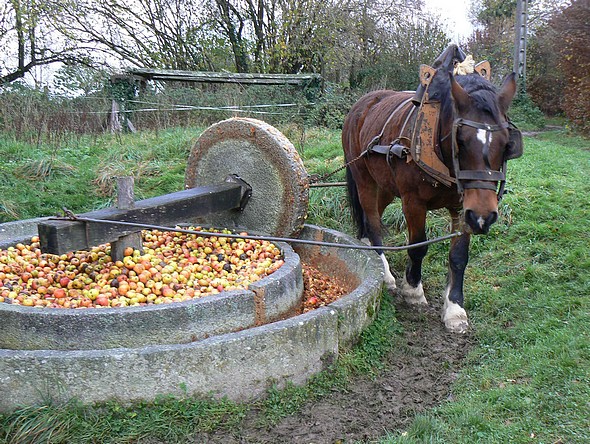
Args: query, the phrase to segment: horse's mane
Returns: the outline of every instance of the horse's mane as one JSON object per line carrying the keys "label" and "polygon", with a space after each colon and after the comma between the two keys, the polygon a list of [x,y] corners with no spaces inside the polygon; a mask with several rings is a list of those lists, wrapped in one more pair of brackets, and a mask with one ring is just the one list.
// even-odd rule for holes
{"label": "horse's mane", "polygon": [[[497,97],[498,93],[497,88],[483,77],[475,73],[473,74],[455,76],[455,79],[469,95],[475,107],[480,111],[492,116],[495,119],[496,123],[500,123],[502,117],[498,105]],[[450,90],[450,80],[443,96],[442,103],[442,115],[450,118],[452,115],[452,102]]]}

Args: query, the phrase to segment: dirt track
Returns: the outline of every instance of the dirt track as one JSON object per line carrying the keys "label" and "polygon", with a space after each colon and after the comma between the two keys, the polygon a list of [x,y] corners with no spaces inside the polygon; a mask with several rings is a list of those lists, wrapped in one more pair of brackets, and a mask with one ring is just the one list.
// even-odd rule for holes
{"label": "dirt track", "polygon": [[402,303],[396,303],[397,317],[404,330],[400,347],[396,348],[388,358],[385,370],[375,379],[360,378],[349,384],[346,391],[337,391],[331,396],[306,405],[299,413],[285,418],[272,429],[261,428],[256,414],[249,414],[239,431],[232,434],[224,432],[195,436],[195,443],[254,444],[284,443],[303,444],[326,444],[373,440],[383,436],[386,431],[404,430],[411,422],[415,414],[437,405],[451,396],[449,388],[471,346],[471,335],[460,336],[452,335],[445,331],[439,316],[440,304],[434,301],[430,307],[416,311]]}

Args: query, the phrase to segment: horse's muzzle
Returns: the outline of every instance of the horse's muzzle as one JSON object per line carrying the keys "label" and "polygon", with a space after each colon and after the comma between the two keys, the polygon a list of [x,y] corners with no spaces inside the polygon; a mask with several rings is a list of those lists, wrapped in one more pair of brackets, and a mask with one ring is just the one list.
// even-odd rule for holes
{"label": "horse's muzzle", "polygon": [[487,216],[483,216],[472,210],[466,209],[464,215],[465,221],[468,226],[471,230],[473,234],[488,234],[489,231],[492,224],[496,222],[498,218],[498,212],[494,211],[490,212]]}

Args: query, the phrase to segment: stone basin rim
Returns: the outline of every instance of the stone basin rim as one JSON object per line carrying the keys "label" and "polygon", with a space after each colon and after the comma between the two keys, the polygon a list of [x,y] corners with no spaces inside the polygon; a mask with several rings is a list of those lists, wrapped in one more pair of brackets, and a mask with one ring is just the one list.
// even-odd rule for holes
{"label": "stone basin rim", "polygon": [[[0,303],[0,325],[4,326],[0,340],[0,349],[16,349],[34,350],[38,349],[57,350],[124,348],[133,348],[145,345],[188,343],[208,337],[241,330],[289,316],[299,307],[302,301],[303,287],[300,259],[289,244],[282,242],[273,242],[282,252],[284,264],[273,273],[249,285],[248,289],[227,291],[181,302],[137,307],[69,309],[27,307],[19,305]],[[39,219],[16,221],[21,238],[24,230],[29,238],[35,235],[34,230]]]}

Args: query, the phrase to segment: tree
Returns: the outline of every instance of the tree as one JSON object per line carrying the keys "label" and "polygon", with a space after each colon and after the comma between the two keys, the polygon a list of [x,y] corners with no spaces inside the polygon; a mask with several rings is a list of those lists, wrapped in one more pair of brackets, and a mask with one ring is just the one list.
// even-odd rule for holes
{"label": "tree", "polygon": [[590,3],[586,0],[574,0],[571,5],[560,14],[556,14],[550,22],[551,28],[555,31],[554,48],[559,55],[557,66],[565,76],[564,97],[564,111],[567,117],[586,135],[590,135],[590,102],[587,97],[590,90],[590,78],[588,74],[590,67],[590,48],[588,44],[588,37],[590,33]]}
{"label": "tree", "polygon": [[534,3],[531,9],[529,24],[530,33],[527,54],[527,91],[536,105],[545,113],[549,115],[564,114],[564,100],[565,94],[564,89],[567,83],[564,72],[560,67],[562,55],[561,51],[563,45],[561,32],[567,33],[568,29],[563,30],[555,26],[555,20],[562,15],[564,9],[570,6],[570,2],[562,0],[545,1]]}
{"label": "tree", "polygon": [[[280,14],[274,25],[274,33],[269,35],[268,49],[269,47],[270,69],[275,72],[286,73],[309,72],[323,73],[331,52],[341,36],[344,23],[344,18],[343,10],[338,8],[333,0],[328,1],[314,0],[279,0],[278,7]],[[340,3],[340,7],[344,6]]]}
{"label": "tree", "polygon": [[354,24],[347,44],[351,59],[349,80],[351,87],[358,87],[366,90],[378,88],[411,89],[416,87],[418,79],[418,68],[421,63],[431,63],[449,42],[438,19],[425,14],[415,3],[411,5],[402,2],[367,1],[358,3],[358,7],[347,21]]}
{"label": "tree", "polygon": [[514,44],[514,34],[516,6],[516,0],[483,0],[475,4],[471,14],[475,21],[476,27],[473,34],[467,39],[466,48],[468,52],[472,54],[475,60],[488,60],[492,67],[492,73],[496,78],[496,80],[507,73],[512,72],[513,66]]}
{"label": "tree", "polygon": [[0,50],[4,56],[0,61],[0,85],[8,83],[23,77],[37,67],[59,62],[88,64],[88,59],[83,53],[83,48],[71,41],[62,37],[56,32],[53,24],[57,21],[54,11],[43,2],[34,0],[7,0],[0,8]]}
{"label": "tree", "polygon": [[[466,46],[469,52],[473,54],[475,59],[485,59],[491,62],[493,72],[506,73],[512,71],[513,65],[515,28],[517,0],[479,0],[474,3],[470,14],[475,25],[475,30],[468,40]],[[542,32],[551,18],[569,5],[570,0],[528,0],[527,42],[533,41],[537,32]],[[534,43],[526,45],[534,51],[541,49]],[[531,63],[527,63],[527,69],[532,67]],[[527,49],[527,60],[530,53]],[[543,60],[536,60],[537,63]],[[531,77],[527,73],[527,78]]]}
{"label": "tree", "polygon": [[538,106],[543,113],[550,115],[554,115],[561,114],[563,109],[563,100],[565,79],[563,72],[558,68],[560,53],[555,47],[556,31],[546,24],[545,26],[537,28],[534,34],[529,39],[527,53],[527,92],[530,96],[532,101]]}
{"label": "tree", "polygon": [[[256,71],[281,73],[316,72],[329,79],[346,80],[365,75],[385,60],[392,66],[395,78],[400,79],[410,63],[414,74],[421,54],[433,55],[440,51],[442,32],[439,25],[431,21],[424,21],[420,11],[421,1],[399,0],[209,0],[205,3],[194,0],[11,0],[9,6],[0,20],[0,36],[7,48],[11,32],[19,43],[14,60],[18,59],[16,76],[22,75],[30,65],[23,60],[30,55],[31,65],[61,61],[69,65],[76,61],[92,64],[122,65],[183,70],[226,70],[242,72]],[[384,64],[383,76],[389,75]],[[10,21],[11,27],[3,26]]]}
{"label": "tree", "polygon": [[94,49],[94,55],[103,54],[103,58],[110,59],[115,58],[122,64],[147,67],[187,70],[195,70],[215,67],[216,63],[207,48],[202,46],[201,42],[206,41],[216,32],[209,26],[210,21],[205,15],[200,3],[194,0],[48,0],[64,19],[58,31],[63,35]]}
{"label": "tree", "polygon": [[[231,46],[234,57],[236,70],[243,73],[249,72],[248,40],[246,35],[249,17],[246,11],[234,4],[229,0],[214,0],[217,11],[216,20],[225,35],[228,39]],[[253,7],[252,1],[250,1],[246,4]],[[258,4],[264,4],[261,0]],[[249,12],[255,12],[251,8]]]}
{"label": "tree", "polygon": [[79,65],[65,65],[55,72],[53,83],[54,83],[54,92],[61,95],[68,96],[76,96],[80,95],[84,97],[89,97],[100,93],[106,88],[109,83],[109,72],[104,70],[99,70]]}

